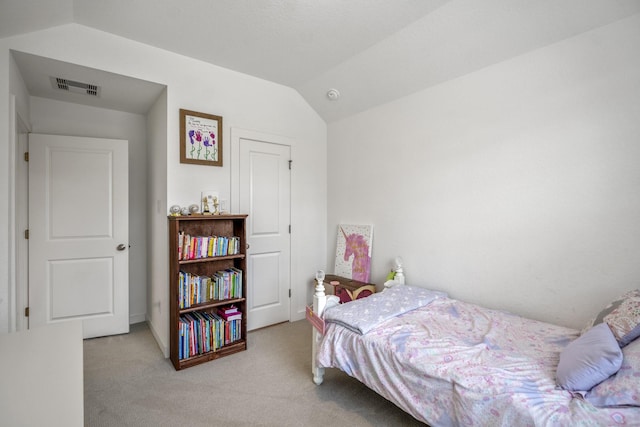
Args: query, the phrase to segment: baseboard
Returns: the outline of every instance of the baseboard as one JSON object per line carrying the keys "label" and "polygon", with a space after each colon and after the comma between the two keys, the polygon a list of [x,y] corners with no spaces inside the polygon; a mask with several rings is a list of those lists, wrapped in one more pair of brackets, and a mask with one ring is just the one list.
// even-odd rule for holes
{"label": "baseboard", "polygon": [[305,319],[305,309],[300,310],[296,311],[298,312],[292,313],[291,320],[292,322]]}
{"label": "baseboard", "polygon": [[130,326],[132,324],[141,323],[146,321],[146,316],[143,312],[143,314],[134,314],[129,316],[129,322]]}
{"label": "baseboard", "polygon": [[152,322],[150,322],[148,318],[146,321],[153,336],[156,342],[163,354],[165,358],[169,358],[170,355],[168,346],[165,346],[159,336],[159,335],[154,328]]}

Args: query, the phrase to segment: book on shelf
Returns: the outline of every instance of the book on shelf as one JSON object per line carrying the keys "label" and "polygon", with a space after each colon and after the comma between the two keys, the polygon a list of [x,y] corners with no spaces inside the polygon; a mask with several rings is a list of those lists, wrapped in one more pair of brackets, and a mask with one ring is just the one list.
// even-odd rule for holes
{"label": "book on shelf", "polygon": [[179,306],[181,309],[188,308],[195,304],[200,304],[212,300],[223,300],[243,297],[242,286],[242,271],[235,268],[223,270],[215,272],[213,276],[199,275],[193,274],[186,271],[180,271],[178,277],[178,290]]}
{"label": "book on shelf", "polygon": [[207,258],[208,256],[208,243],[209,237],[205,236],[199,239],[199,254],[198,258]]}
{"label": "book on shelf", "polygon": [[215,236],[211,236],[208,243],[207,248],[207,253],[208,257],[210,257],[214,256],[214,247],[217,237]]}
{"label": "book on shelf", "polygon": [[219,308],[218,311],[219,314],[229,314],[236,313],[240,312],[238,308],[237,308],[235,304],[231,304],[231,305],[224,307]]}
{"label": "book on shelf", "polygon": [[240,253],[240,241],[239,237],[208,236],[192,236],[181,231],[178,236],[178,260],[189,260],[213,257],[219,256],[236,255]]}
{"label": "book on shelf", "polygon": [[180,360],[206,353],[212,351],[216,351],[222,347],[233,343],[238,340],[242,339],[242,313],[234,306],[219,309],[218,313],[208,312],[192,312],[181,315],[179,319],[179,352],[178,357]]}
{"label": "book on shelf", "polygon": [[226,321],[231,321],[238,320],[242,319],[242,312],[241,312],[234,306],[231,307],[226,309],[222,308],[218,310],[218,315],[219,315]]}
{"label": "book on shelf", "polygon": [[178,359],[184,359],[217,350],[226,344],[226,322],[220,317],[214,313],[204,312],[192,312],[180,316],[179,323],[180,334],[179,335],[179,350]]}
{"label": "book on shelf", "polygon": [[225,320],[224,329],[225,327],[225,344],[230,344],[242,338],[241,334],[242,320],[242,313],[236,306],[232,305],[227,307],[218,308],[218,315]]}

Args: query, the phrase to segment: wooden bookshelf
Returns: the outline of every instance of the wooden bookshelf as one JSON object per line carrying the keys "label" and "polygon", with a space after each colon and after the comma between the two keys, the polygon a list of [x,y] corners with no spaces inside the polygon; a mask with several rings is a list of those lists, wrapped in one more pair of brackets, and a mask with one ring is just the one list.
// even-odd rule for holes
{"label": "wooden bookshelf", "polygon": [[[188,216],[169,216],[170,278],[170,358],[175,369],[179,370],[243,351],[247,349],[246,327],[247,323],[246,314],[247,310],[246,297],[247,293],[246,278],[246,214],[202,215],[197,214]],[[233,330],[236,334],[236,339],[213,350],[194,349],[186,354],[181,338],[180,318],[212,316],[217,313],[218,309],[234,305],[242,314],[241,320],[235,323]],[[231,269],[241,272],[241,279],[237,281],[239,287],[233,287],[237,291],[235,295],[222,295],[223,299],[217,298],[213,299],[200,295],[200,300],[190,300],[186,302],[185,288],[180,289],[180,279],[181,273],[204,279],[214,277],[217,272]],[[184,254],[184,245],[180,245],[181,235],[199,238],[213,236],[226,239],[237,238],[235,245],[237,251],[209,256],[208,251],[187,259]],[[202,336],[206,340],[213,339]],[[238,332],[238,322],[241,326]]]}

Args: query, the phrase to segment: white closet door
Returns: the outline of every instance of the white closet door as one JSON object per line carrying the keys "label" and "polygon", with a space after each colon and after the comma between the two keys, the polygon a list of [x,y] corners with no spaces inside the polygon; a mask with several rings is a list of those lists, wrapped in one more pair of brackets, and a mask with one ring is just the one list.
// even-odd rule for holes
{"label": "white closet door", "polygon": [[128,141],[52,135],[31,134],[29,141],[29,289],[30,327],[75,319],[82,320],[85,338],[129,332],[128,237]]}

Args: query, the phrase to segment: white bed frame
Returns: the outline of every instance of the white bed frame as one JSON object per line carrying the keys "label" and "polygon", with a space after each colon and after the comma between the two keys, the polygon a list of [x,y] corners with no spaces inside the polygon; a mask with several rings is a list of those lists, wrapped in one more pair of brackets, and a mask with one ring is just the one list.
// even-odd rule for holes
{"label": "white bed frame", "polygon": [[307,312],[309,320],[315,326],[312,330],[312,368],[313,380],[316,385],[320,385],[323,381],[324,373],[324,368],[317,366],[316,356],[318,346],[324,332],[324,326],[323,313],[327,303],[327,297],[325,293],[325,289],[323,284],[324,276],[324,272],[320,278],[319,271],[316,275],[316,282],[315,291],[313,299],[313,311],[311,314],[311,318],[309,318],[309,313]]}
{"label": "white bed frame", "polygon": [[[324,376],[324,368],[317,366],[316,357],[319,343],[324,333],[325,324],[323,317],[324,311],[328,306],[332,306],[338,304],[338,298],[334,296],[327,296],[325,292],[324,281],[325,274],[321,269],[316,274],[316,283],[312,307],[308,307],[306,316],[309,321],[314,327],[312,330],[312,368],[313,380],[316,385],[322,384]],[[383,290],[398,285],[404,285],[405,281],[404,270],[399,256],[395,262],[393,271],[394,273],[394,278],[385,282]]]}

